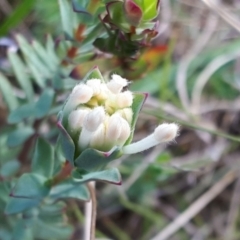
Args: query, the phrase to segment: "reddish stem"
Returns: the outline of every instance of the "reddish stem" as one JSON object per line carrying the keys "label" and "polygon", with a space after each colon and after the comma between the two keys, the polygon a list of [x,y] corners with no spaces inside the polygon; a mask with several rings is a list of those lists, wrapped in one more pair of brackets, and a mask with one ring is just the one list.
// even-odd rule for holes
{"label": "reddish stem", "polygon": [[52,186],[56,185],[62,181],[69,177],[72,171],[72,167],[73,168],[69,161],[66,161],[62,167],[61,171],[55,176],[54,177],[52,180],[52,184],[51,184]]}

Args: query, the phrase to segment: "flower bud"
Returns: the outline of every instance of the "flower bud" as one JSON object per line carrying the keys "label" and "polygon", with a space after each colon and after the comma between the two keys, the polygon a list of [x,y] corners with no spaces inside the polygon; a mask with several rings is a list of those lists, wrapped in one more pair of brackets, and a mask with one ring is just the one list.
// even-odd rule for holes
{"label": "flower bud", "polygon": [[125,108],[121,109],[115,112],[117,113],[123,118],[130,124],[132,123],[133,112],[131,108]]}
{"label": "flower bud", "polygon": [[99,87],[99,94],[96,96],[98,101],[100,102],[98,103],[102,103],[110,97],[111,93],[107,87],[106,84],[101,83]]}
{"label": "flower bud", "polygon": [[173,140],[177,136],[179,127],[175,123],[167,124],[169,123],[165,123],[160,125],[155,129],[154,134],[155,139],[159,142],[168,142]]}
{"label": "flower bud", "polygon": [[131,133],[131,129],[129,124],[125,119],[121,118],[121,131],[120,135],[118,139],[118,145],[123,146],[126,141],[129,137]]}
{"label": "flower bud", "polygon": [[83,126],[82,130],[80,134],[79,140],[78,142],[80,149],[84,149],[88,147],[94,133],[105,119],[105,115],[104,108],[102,107],[96,107],[90,112],[86,115],[83,121]]}
{"label": "flower bud", "polygon": [[124,6],[125,14],[130,23],[134,26],[137,26],[139,24],[142,17],[142,11],[140,7],[132,0],[125,0],[124,2]]}
{"label": "flower bud", "polygon": [[104,121],[105,116],[105,112],[103,107],[97,107],[92,110],[92,111],[88,113],[84,119],[83,123],[83,127],[87,129],[88,131],[93,132],[97,129],[100,124]]}
{"label": "flower bud", "polygon": [[79,102],[79,104],[81,104],[85,103],[89,101],[93,95],[93,90],[88,86],[84,84],[80,84],[76,86],[75,86],[70,97],[70,98],[75,100]]}
{"label": "flower bud", "polygon": [[93,148],[100,150],[104,150],[103,147],[103,146],[105,142],[105,125],[103,122],[93,134],[90,141],[90,147]]}
{"label": "flower bud", "polygon": [[116,99],[116,103],[118,108],[126,108],[131,106],[133,102],[133,97],[132,92],[128,91],[124,91],[126,92],[122,92],[118,94],[117,93]]}
{"label": "flower bud", "polygon": [[131,154],[143,151],[163,142],[168,142],[173,140],[178,134],[178,127],[175,123],[169,124],[165,123],[157,127],[154,132],[147,137],[137,142],[130,144],[132,139],[137,118],[140,110],[148,94],[134,93],[122,89],[128,85],[127,80],[115,74],[112,75],[112,79],[106,83],[98,69],[94,68],[89,74],[85,82],[78,85],[74,88],[63,109],[59,114],[58,126],[61,131],[61,142],[63,151],[66,158],[71,162],[73,166],[86,171],[97,171],[105,167],[107,163],[119,157],[123,154]]}
{"label": "flower bud", "polygon": [[86,84],[88,86],[93,90],[93,95],[95,96],[99,94],[100,94],[101,90],[100,91],[101,80],[99,79],[91,79],[87,81]]}
{"label": "flower bud", "polygon": [[90,111],[89,107],[84,109],[78,109],[71,112],[68,118],[69,129],[72,131],[79,131],[80,129],[83,125],[83,121],[85,117]]}
{"label": "flower bud", "polygon": [[131,154],[144,151],[159,144],[159,143],[172,141],[176,136],[177,136],[179,127],[175,124],[173,123],[169,124],[165,123],[160,125],[155,129],[154,133],[143,139],[139,141],[129,145],[123,147],[123,152],[126,154]]}
{"label": "flower bud", "polygon": [[78,105],[83,104],[87,102],[92,98],[93,94],[93,90],[88,86],[84,84],[80,84],[76,86],[75,86],[66,104],[65,109],[72,110],[74,110]]}
{"label": "flower bud", "polygon": [[108,123],[106,129],[106,137],[107,141],[111,142],[115,142],[119,137],[121,132],[121,116],[118,115],[118,114],[114,114],[109,118]]}
{"label": "flower bud", "polygon": [[113,74],[112,76],[112,80],[110,80],[107,84],[108,89],[113,93],[120,93],[122,91],[123,87],[127,86],[128,84],[127,80],[116,74]]}

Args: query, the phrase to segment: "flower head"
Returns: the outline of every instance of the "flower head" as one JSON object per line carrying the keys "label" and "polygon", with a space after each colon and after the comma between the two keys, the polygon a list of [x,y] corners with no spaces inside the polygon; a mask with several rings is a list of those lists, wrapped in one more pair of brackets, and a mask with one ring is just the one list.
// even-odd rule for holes
{"label": "flower head", "polygon": [[158,126],[152,134],[136,143],[131,143],[137,118],[147,94],[135,93],[125,89],[129,84],[127,80],[116,74],[113,74],[109,82],[105,82],[102,76],[96,67],[86,78],[83,82],[74,87],[68,99],[60,116],[60,121],[59,125],[62,132],[62,138],[63,148],[66,158],[79,168],[89,171],[103,168],[108,162],[117,158],[124,154],[131,154],[143,151],[160,143],[172,141],[178,133],[178,126],[173,123],[169,124],[165,123]]}

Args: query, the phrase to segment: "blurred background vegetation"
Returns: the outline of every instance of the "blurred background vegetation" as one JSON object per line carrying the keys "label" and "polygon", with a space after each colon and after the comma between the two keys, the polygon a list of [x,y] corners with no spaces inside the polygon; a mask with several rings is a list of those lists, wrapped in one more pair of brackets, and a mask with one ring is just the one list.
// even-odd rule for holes
{"label": "blurred background vegetation", "polygon": [[[91,53],[98,56],[92,60],[83,54],[74,60],[75,65],[80,64],[81,74],[80,78],[96,64],[106,76],[115,71],[132,81],[130,88],[136,91],[142,91],[150,94],[139,118],[135,135],[135,141],[150,133],[159,122],[172,121],[178,123],[181,127],[180,136],[170,146],[160,146],[130,158],[124,157],[110,164],[119,168],[123,177],[123,184],[118,187],[101,183],[97,185],[98,212],[97,223],[97,236],[100,238],[126,240],[130,239],[179,240],[236,240],[240,239],[240,181],[239,177],[240,137],[240,26],[240,2],[236,0],[215,1],[211,0],[162,0],[159,17],[158,34],[153,40],[151,46],[141,49],[137,61],[131,61],[126,68],[126,63],[94,48]],[[42,59],[41,64],[33,57],[27,60],[31,74],[27,71],[23,72],[22,63],[14,54],[18,48],[16,41],[22,42],[20,54],[21,58],[34,49],[34,39],[45,46],[54,46],[53,42],[63,36],[63,31],[58,1],[43,0],[39,1],[29,0],[0,0],[0,88],[12,88],[20,104],[0,93],[0,180],[15,178],[30,169],[30,159],[24,160],[26,149],[30,149],[37,136],[33,136],[31,142],[32,131],[23,126],[23,131],[31,131],[19,140],[16,134],[9,138],[16,128],[12,124],[28,121],[31,108],[22,97],[23,93],[20,89],[25,87],[29,98],[35,101],[44,88],[46,96],[51,98],[50,85],[54,85],[54,91],[58,94],[55,101],[61,103],[50,110],[49,118],[40,124],[38,133],[53,141],[58,132],[54,126],[57,114],[66,95],[62,94],[75,84],[74,80],[64,81],[72,66],[57,74],[64,77],[61,83],[64,87],[57,89],[59,82],[51,78],[53,83],[49,84],[51,68],[60,67],[52,52],[52,59]],[[78,239],[84,217],[82,213],[83,203],[73,198],[65,201],[64,218],[71,227],[71,239]],[[24,103],[26,115],[19,119],[9,110]],[[0,225],[0,239],[5,240],[12,239],[8,233],[8,226]],[[42,62],[49,66],[50,70],[43,71]],[[18,149],[18,144],[25,144],[24,152]],[[33,85],[31,91],[27,90],[26,81]],[[49,239],[40,234],[37,239]],[[2,212],[5,200],[0,201]],[[64,62],[64,55],[60,52],[58,56],[63,56],[60,60]],[[100,33],[97,31],[93,38],[99,37]],[[1,184],[0,195],[5,191]],[[34,69],[38,63],[41,69]],[[19,67],[11,68],[14,63]],[[1,214],[2,217],[12,219]],[[8,53],[11,48],[12,54]]]}

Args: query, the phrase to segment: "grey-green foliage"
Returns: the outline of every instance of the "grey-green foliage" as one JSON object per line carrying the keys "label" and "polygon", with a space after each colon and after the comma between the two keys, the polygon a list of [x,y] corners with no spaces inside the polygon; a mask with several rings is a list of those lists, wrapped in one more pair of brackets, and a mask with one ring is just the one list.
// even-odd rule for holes
{"label": "grey-green foliage", "polygon": [[[64,101],[64,92],[75,85],[75,81],[68,76],[72,66],[70,62],[66,65],[61,63],[67,55],[68,48],[72,46],[74,39],[67,41],[63,39],[59,42],[53,40],[52,36],[48,34],[43,44],[36,40],[28,41],[21,35],[15,36],[19,47],[17,52],[10,48],[7,53],[11,69],[0,69],[0,93],[9,111],[8,118],[9,127],[0,132],[0,176],[3,181],[0,184],[0,240],[24,240],[43,239],[50,240],[69,239],[73,229],[66,221],[63,210],[67,206],[60,200],[70,198],[89,200],[88,190],[84,184],[69,179],[60,183],[52,183],[54,176],[60,171],[62,163],[60,150],[57,154],[52,142],[56,141],[56,125],[49,120],[59,109]],[[63,30],[72,37],[77,26],[79,17],[72,9],[70,2],[66,0],[59,0],[60,11],[63,25]],[[88,40],[82,47],[78,46],[78,51],[87,53],[92,47]],[[30,172],[19,175],[21,168],[29,164],[28,159],[32,162]],[[43,127],[49,128],[48,134],[44,133]],[[63,97],[61,101],[57,101],[60,93]],[[36,137],[41,136],[35,144]]]}

